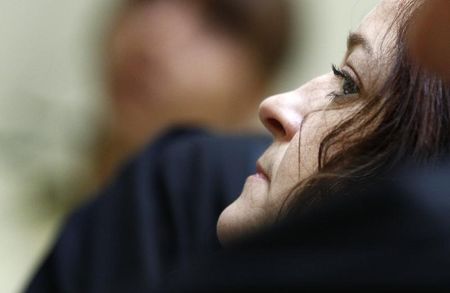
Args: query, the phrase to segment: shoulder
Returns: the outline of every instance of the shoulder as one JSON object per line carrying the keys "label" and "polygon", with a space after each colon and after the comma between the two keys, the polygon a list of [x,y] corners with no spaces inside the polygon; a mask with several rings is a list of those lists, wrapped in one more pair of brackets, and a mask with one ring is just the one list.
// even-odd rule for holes
{"label": "shoulder", "polygon": [[203,130],[194,128],[177,128],[169,131],[158,138],[154,143],[150,144],[138,155],[134,159],[130,161],[130,165],[145,165],[148,170],[149,165],[160,170],[165,169],[170,169],[183,170],[183,168],[191,168],[203,164],[226,167],[232,165],[249,165],[254,166],[256,160],[267,147],[271,141],[269,137],[262,135],[222,135],[212,134]]}
{"label": "shoulder", "polygon": [[[259,135],[216,135],[197,129],[175,129],[164,135],[145,150],[134,163],[142,165],[134,168],[146,173],[152,178],[158,177],[160,184],[164,185],[166,190],[179,196],[187,192],[192,193],[216,194],[217,197],[225,198],[227,203],[235,198],[240,192],[246,177],[254,172],[256,160],[268,146],[271,140],[267,136]],[[218,192],[223,195],[219,197]]]}
{"label": "shoulder", "polygon": [[178,128],[168,131],[157,139],[154,144],[150,144],[144,151],[142,155],[152,151],[152,149],[156,149],[167,156],[180,153],[189,154],[193,153],[204,154],[209,152],[224,153],[233,153],[237,155],[245,155],[246,152],[261,151],[265,149],[271,141],[270,138],[264,135],[223,135],[213,134],[201,129],[195,128]]}

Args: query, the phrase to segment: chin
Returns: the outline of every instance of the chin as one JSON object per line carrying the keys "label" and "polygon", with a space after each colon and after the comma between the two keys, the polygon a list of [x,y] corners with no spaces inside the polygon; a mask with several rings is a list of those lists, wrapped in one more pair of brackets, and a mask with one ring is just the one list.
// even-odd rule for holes
{"label": "chin", "polygon": [[233,203],[227,207],[220,215],[217,224],[217,235],[220,243],[224,246],[225,246],[230,242],[233,240],[233,235],[236,233],[233,233],[234,227],[236,224],[234,219],[233,221],[233,207],[234,203]]}
{"label": "chin", "polygon": [[220,242],[223,246],[227,246],[240,239],[247,237],[265,227],[267,222],[268,216],[264,208],[257,208],[248,203],[245,197],[240,196],[238,199],[226,208],[219,217],[217,224],[217,235]]}

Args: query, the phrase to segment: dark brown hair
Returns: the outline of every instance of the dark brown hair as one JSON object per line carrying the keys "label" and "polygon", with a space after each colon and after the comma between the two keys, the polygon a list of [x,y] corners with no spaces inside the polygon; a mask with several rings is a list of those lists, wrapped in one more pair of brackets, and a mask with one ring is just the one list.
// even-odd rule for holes
{"label": "dark brown hair", "polygon": [[185,3],[191,3],[199,7],[207,21],[206,23],[219,32],[224,32],[232,38],[240,43],[247,45],[256,58],[261,67],[261,71],[265,76],[270,77],[276,72],[283,61],[283,58],[286,54],[289,46],[291,22],[290,9],[289,1],[285,0],[129,0],[128,4],[135,4],[160,1],[179,1]]}
{"label": "dark brown hair", "polygon": [[318,172],[299,184],[285,203],[291,199],[298,202],[288,205],[292,212],[307,209],[332,194],[345,194],[345,190],[355,185],[363,185],[406,162],[414,163],[415,165],[434,164],[450,153],[450,86],[440,77],[419,66],[410,56],[406,43],[407,29],[418,3],[410,1],[404,4],[390,28],[397,30],[396,46],[389,54],[394,63],[392,69],[382,87],[364,97],[364,105],[353,115],[335,127],[321,142],[318,157]]}

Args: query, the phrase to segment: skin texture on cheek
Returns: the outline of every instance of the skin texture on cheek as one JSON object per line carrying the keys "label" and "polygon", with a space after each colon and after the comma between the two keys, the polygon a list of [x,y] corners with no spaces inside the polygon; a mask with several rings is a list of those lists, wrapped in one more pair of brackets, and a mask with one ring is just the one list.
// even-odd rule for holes
{"label": "skin texture on cheek", "polygon": [[269,196],[270,204],[269,208],[274,209],[274,217],[278,214],[291,190],[299,180],[300,171],[299,158],[299,143],[300,133],[298,132],[292,139],[289,144],[282,146],[276,150],[280,153],[276,154],[281,157],[275,165],[269,191]]}
{"label": "skin texture on cheek", "polygon": [[277,170],[276,181],[273,187],[274,193],[271,197],[275,201],[283,202],[283,204],[290,204],[284,202],[286,198],[300,182],[306,180],[317,172],[319,167],[319,154],[321,142],[337,124],[344,120],[352,111],[345,109],[338,110],[318,111],[313,113],[306,118],[296,136],[292,139],[286,152],[280,163],[280,169]]}

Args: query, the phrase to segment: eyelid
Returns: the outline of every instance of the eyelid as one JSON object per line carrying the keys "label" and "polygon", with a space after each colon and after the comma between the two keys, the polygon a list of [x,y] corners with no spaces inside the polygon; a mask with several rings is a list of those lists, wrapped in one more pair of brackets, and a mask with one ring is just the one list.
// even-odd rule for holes
{"label": "eyelid", "polygon": [[[345,62],[343,68],[344,68],[343,71],[344,71],[351,77],[358,87],[360,91],[360,95],[362,93],[364,93],[364,87],[362,83],[361,79],[358,73],[355,69],[353,65],[347,62]],[[351,70],[345,70],[345,67],[349,68]]]}

